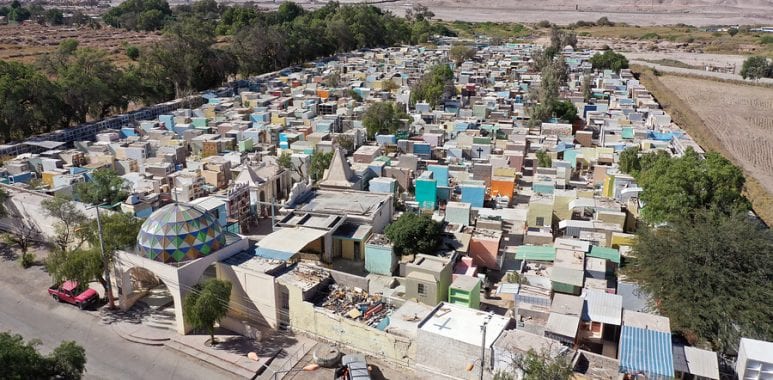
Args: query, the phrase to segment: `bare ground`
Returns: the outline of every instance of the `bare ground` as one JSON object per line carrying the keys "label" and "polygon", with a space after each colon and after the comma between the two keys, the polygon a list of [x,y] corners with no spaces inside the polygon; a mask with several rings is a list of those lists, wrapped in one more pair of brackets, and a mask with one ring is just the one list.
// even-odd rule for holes
{"label": "bare ground", "polygon": [[140,47],[149,45],[160,38],[160,33],[136,32],[108,27],[93,29],[87,27],[45,26],[33,23],[28,23],[21,25],[0,25],[0,59],[33,63],[40,55],[55,51],[61,42],[67,39],[74,39],[78,41],[81,47],[99,48],[105,50],[109,53],[112,60],[119,64],[126,63],[128,59],[125,54],[125,44],[134,45]]}
{"label": "bare ground", "polygon": [[719,24],[766,24],[773,21],[773,1],[767,0],[721,0],[571,0],[480,0],[476,1],[458,0],[403,1],[380,4],[381,8],[390,9],[399,15],[416,3],[424,4],[435,13],[436,17],[445,20],[509,22],[535,22],[546,20],[560,24],[567,24],[581,20],[594,21],[604,16],[615,22],[623,22],[635,25],[644,25],[687,24],[697,26]]}
{"label": "bare ground", "polygon": [[750,199],[756,212],[770,225],[773,221],[773,88],[672,75],[654,76],[651,71],[643,71],[640,78],[642,82],[681,126],[685,127],[692,136],[705,148],[719,152],[743,169],[747,177],[746,194]]}

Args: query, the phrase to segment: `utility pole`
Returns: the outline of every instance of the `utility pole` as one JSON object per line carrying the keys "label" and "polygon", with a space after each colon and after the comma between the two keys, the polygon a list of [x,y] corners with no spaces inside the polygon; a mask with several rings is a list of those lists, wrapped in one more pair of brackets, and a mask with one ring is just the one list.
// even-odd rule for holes
{"label": "utility pole", "polygon": [[101,205],[96,205],[97,223],[98,229],[100,248],[101,254],[103,261],[103,265],[104,269],[106,285],[106,293],[109,303],[109,309],[115,309],[115,302],[114,297],[112,293],[112,287],[110,274],[109,261],[105,253],[103,233],[101,222],[100,214],[99,210]]}
{"label": "utility pole", "polygon": [[481,326],[482,336],[481,355],[480,362],[481,360],[480,371],[480,375],[479,380],[483,380],[485,365],[486,339],[486,334],[487,324],[493,316],[489,313]]}

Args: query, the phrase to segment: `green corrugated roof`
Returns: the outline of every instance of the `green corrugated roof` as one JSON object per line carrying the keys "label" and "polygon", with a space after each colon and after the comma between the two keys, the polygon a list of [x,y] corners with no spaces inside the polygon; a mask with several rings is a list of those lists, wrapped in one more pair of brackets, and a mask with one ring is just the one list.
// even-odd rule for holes
{"label": "green corrugated roof", "polygon": [[621,259],[621,255],[617,249],[597,246],[592,246],[590,251],[587,255],[591,257],[599,258],[609,260],[614,262],[620,265]]}
{"label": "green corrugated roof", "polygon": [[556,255],[556,251],[555,247],[549,246],[520,246],[516,248],[516,259],[526,260],[549,261],[555,261]]}

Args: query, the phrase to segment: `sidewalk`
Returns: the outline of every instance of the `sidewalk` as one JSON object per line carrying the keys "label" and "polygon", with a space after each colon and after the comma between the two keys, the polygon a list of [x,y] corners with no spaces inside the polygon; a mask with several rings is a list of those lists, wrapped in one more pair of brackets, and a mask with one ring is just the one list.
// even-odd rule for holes
{"label": "sidewalk", "polygon": [[[316,343],[307,337],[289,336],[282,332],[275,333],[259,342],[228,331],[224,329],[220,329],[219,333],[214,336],[219,343],[214,347],[206,345],[209,335],[187,335],[183,336],[175,334],[165,345],[170,348],[201,360],[241,377],[251,378],[261,371],[259,379],[270,378],[275,371],[292,368],[308,351]],[[249,353],[255,353],[257,360],[248,359]]]}

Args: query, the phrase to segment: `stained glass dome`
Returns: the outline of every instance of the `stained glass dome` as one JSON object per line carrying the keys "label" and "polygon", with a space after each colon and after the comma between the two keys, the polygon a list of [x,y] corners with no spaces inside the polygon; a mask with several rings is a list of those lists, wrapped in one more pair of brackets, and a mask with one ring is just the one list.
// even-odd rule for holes
{"label": "stained glass dome", "polygon": [[173,203],[154,211],[142,225],[138,236],[137,253],[150,259],[166,263],[177,263],[196,259],[210,254],[225,246],[225,237],[216,218],[205,210],[188,205]]}

